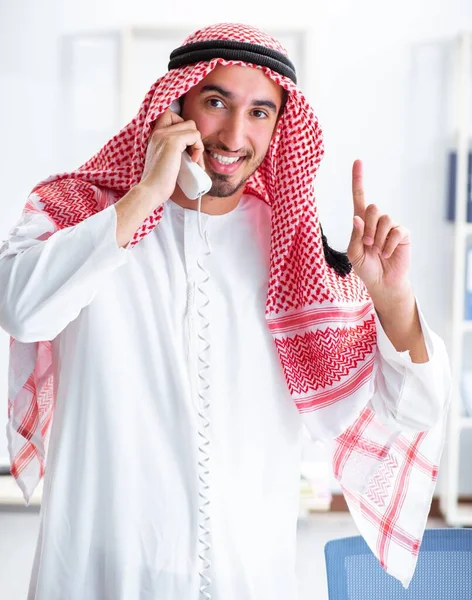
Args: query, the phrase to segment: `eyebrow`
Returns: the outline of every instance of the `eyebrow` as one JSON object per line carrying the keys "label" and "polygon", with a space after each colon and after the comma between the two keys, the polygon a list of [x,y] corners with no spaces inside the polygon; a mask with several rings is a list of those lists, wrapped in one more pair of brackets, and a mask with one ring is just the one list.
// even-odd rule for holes
{"label": "eyebrow", "polygon": [[[201,93],[210,92],[216,92],[225,98],[230,100],[234,99],[234,94],[231,92],[219,86],[215,85],[206,85],[201,88]],[[276,105],[273,101],[266,99],[256,99],[251,102],[251,106],[262,106],[267,108],[273,112],[276,113],[278,109]]]}

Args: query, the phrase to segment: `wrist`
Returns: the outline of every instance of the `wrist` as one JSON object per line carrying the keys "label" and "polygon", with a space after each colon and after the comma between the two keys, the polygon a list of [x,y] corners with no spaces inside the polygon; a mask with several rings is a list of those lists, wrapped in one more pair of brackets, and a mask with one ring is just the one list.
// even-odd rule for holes
{"label": "wrist", "polygon": [[405,283],[392,289],[384,287],[379,290],[368,290],[371,299],[378,314],[386,317],[391,314],[397,314],[395,315],[410,313],[416,305],[416,299],[410,282],[406,281]]}

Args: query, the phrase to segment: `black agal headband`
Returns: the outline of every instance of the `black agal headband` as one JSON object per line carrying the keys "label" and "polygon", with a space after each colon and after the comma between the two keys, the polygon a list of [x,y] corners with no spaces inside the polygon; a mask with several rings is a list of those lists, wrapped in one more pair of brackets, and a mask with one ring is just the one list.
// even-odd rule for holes
{"label": "black agal headband", "polygon": [[210,40],[187,44],[176,49],[171,53],[168,65],[169,70],[176,69],[180,67],[204,61],[207,62],[214,58],[221,58],[229,60],[238,60],[269,68],[274,71],[289,78],[295,83],[297,82],[295,67],[291,61],[282,53],[264,46],[256,44],[226,40]]}

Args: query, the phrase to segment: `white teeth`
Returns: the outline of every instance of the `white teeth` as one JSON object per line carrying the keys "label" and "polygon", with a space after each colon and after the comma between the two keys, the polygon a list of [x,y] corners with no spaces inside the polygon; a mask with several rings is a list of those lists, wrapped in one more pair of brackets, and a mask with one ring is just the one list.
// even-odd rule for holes
{"label": "white teeth", "polygon": [[232,164],[238,161],[240,157],[228,157],[219,155],[215,153],[211,152],[211,156],[217,160],[219,162],[223,164]]}

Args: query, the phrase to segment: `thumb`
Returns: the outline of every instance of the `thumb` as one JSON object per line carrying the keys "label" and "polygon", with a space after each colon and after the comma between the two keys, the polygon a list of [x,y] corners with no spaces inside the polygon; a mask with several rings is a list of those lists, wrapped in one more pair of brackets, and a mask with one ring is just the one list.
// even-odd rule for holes
{"label": "thumb", "polygon": [[350,242],[347,251],[348,257],[351,263],[354,264],[358,262],[364,255],[365,252],[363,240],[365,225],[364,220],[358,216],[354,216],[353,223],[353,227]]}

